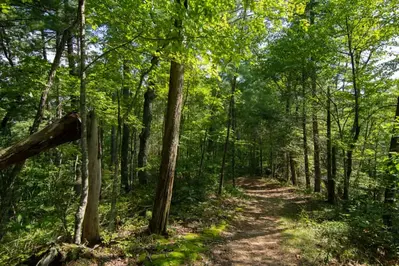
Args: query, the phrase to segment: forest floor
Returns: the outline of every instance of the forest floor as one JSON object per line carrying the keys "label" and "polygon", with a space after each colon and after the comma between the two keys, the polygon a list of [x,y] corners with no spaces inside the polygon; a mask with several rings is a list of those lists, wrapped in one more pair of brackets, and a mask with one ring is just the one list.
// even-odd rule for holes
{"label": "forest floor", "polygon": [[145,223],[141,228],[131,229],[127,226],[119,229],[117,235],[97,248],[79,252],[78,256],[73,259],[68,259],[67,266],[90,265],[105,265],[109,266],[124,265],[160,265],[164,266],[179,265],[255,265],[362,265],[354,261],[354,248],[344,247],[342,241],[347,233],[347,228],[343,223],[332,221],[319,222],[310,218],[309,213],[320,213],[324,216],[331,209],[323,200],[292,187],[271,179],[251,178],[239,178],[236,183],[240,189],[240,195],[234,196],[230,194],[220,198],[212,197],[206,202],[194,205],[184,218],[173,219],[169,227],[170,235],[166,237],[145,234]]}

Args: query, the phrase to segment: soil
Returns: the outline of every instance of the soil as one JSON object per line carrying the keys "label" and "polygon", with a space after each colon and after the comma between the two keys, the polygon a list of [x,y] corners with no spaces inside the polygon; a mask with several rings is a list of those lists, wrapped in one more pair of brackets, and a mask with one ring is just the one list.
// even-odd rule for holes
{"label": "soil", "polygon": [[235,220],[223,236],[225,241],[215,247],[212,252],[212,260],[211,265],[301,265],[301,257],[298,251],[292,251],[283,250],[282,245],[284,238],[282,233],[284,229],[279,218],[284,217],[296,216],[301,209],[302,205],[306,204],[307,200],[305,196],[295,193],[295,189],[288,187],[284,187],[275,183],[266,182],[262,179],[246,178],[240,178],[237,183],[241,187],[245,189],[245,193],[248,197],[241,207],[241,214],[239,219]]}

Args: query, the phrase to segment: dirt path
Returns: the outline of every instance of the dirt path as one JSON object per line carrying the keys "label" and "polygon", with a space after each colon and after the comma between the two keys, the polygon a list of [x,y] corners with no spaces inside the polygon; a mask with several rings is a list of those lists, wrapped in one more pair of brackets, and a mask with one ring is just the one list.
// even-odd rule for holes
{"label": "dirt path", "polygon": [[212,252],[213,261],[212,265],[300,265],[300,255],[296,252],[289,252],[282,250],[283,230],[280,220],[283,217],[295,217],[301,209],[301,205],[306,202],[306,198],[293,192],[292,188],[286,187],[259,179],[241,178],[238,183],[245,191],[249,198],[240,209],[242,215],[232,225],[228,231],[224,236],[225,240],[223,244],[216,246]]}

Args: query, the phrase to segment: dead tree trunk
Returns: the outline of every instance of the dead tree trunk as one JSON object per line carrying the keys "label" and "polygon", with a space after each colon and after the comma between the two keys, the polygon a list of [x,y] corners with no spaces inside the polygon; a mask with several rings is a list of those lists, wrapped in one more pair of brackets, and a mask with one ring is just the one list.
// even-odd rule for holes
{"label": "dead tree trunk", "polygon": [[56,121],[52,124],[46,127],[40,131],[33,134],[24,140],[17,143],[7,148],[0,151],[0,170],[8,167],[14,164],[20,163],[31,157],[56,146],[79,139],[81,131],[81,124],[77,113],[71,113]]}

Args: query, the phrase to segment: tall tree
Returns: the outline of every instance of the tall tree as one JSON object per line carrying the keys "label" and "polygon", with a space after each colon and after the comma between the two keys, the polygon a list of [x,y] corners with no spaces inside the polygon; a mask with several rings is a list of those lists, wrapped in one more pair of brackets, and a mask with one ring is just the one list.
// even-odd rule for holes
{"label": "tall tree", "polygon": [[79,8],[78,8],[80,32],[80,101],[81,130],[81,151],[82,155],[81,164],[82,171],[81,172],[82,185],[82,189],[79,206],[75,215],[75,223],[74,242],[77,244],[81,244],[82,236],[83,222],[87,204],[88,198],[89,182],[88,178],[89,174],[88,165],[88,153],[87,130],[87,121],[86,88],[86,68],[85,70],[86,62],[86,55],[85,36],[86,32],[85,29],[86,25],[85,12],[85,0],[79,0]]}
{"label": "tall tree", "polygon": [[[159,180],[158,181],[152,216],[149,226],[150,232],[158,234],[166,234],[170,207],[172,196],[178,146],[183,96],[184,70],[184,64],[172,60],[170,67],[169,89],[167,106],[165,118],[165,126],[162,145],[162,155]],[[182,36],[181,30],[183,21],[180,19],[175,19],[175,29],[177,32],[177,40],[175,44],[180,47],[182,44]],[[178,13],[183,12],[188,9],[188,0],[184,0],[184,8],[180,0],[176,0],[178,8]]]}

